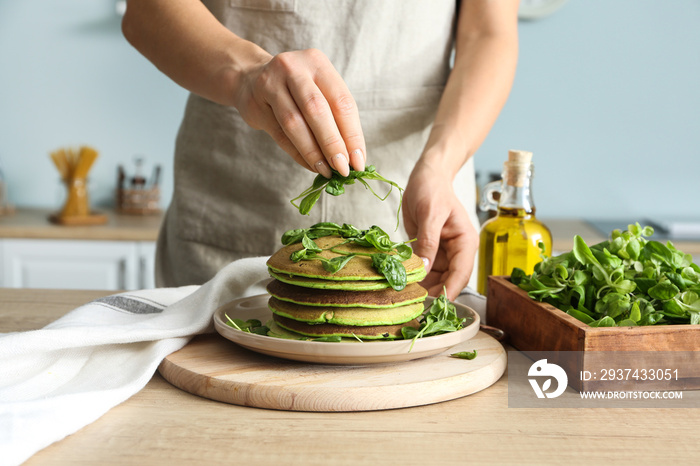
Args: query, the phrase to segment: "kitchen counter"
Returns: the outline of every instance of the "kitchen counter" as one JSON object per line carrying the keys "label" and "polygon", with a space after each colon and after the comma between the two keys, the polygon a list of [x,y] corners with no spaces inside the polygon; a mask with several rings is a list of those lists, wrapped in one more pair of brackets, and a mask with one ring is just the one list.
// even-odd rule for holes
{"label": "kitchen counter", "polygon": [[[27,466],[47,464],[178,464],[228,463],[233,464],[402,464],[529,463],[533,464],[608,463],[615,459],[617,463],[692,464],[700,455],[700,443],[691,440],[698,425],[698,411],[694,409],[534,409],[508,408],[507,374],[487,390],[460,399],[421,407],[382,411],[342,413],[286,412],[229,405],[197,397],[172,386],[156,373],[144,389],[88,426],[39,452],[26,462]],[[74,307],[112,292],[2,289],[0,293],[0,332],[36,329],[54,320]]]}
{"label": "kitchen counter", "polygon": [[[13,215],[0,216],[0,238],[57,239],[139,241],[156,241],[163,214],[145,216],[121,215],[109,210],[103,211],[108,217],[108,224],[93,226],[65,226],[52,224],[47,220],[51,210],[20,208]],[[553,248],[555,252],[564,252],[572,249],[574,235],[579,234],[589,245],[607,238],[589,223],[579,219],[543,219],[542,221],[550,228],[553,238]],[[674,241],[674,245],[679,249],[692,255],[700,255],[700,241]]]}
{"label": "kitchen counter", "polygon": [[0,217],[0,238],[49,239],[96,240],[131,241],[156,241],[162,219],[162,215],[122,215],[110,210],[100,211],[108,216],[108,221],[105,225],[73,226],[56,225],[48,221],[48,216],[53,212],[47,209],[38,209],[20,208],[13,214]]}
{"label": "kitchen counter", "polygon": [[101,211],[107,216],[107,223],[102,225],[76,226],[59,225],[51,223],[48,218],[52,211],[45,209],[19,208],[13,215],[0,216],[0,287],[84,289],[109,290],[154,288],[155,248],[163,215],[121,215],[112,210]]}
{"label": "kitchen counter", "polygon": [[[549,227],[553,237],[553,250],[557,253],[569,251],[572,249],[574,236],[579,235],[590,245],[608,239],[609,231],[606,236],[588,222],[578,219],[542,219],[542,222]],[[700,255],[700,241],[694,240],[671,240],[676,248],[686,253],[693,255],[696,261]],[[659,240],[664,243],[667,240]]]}

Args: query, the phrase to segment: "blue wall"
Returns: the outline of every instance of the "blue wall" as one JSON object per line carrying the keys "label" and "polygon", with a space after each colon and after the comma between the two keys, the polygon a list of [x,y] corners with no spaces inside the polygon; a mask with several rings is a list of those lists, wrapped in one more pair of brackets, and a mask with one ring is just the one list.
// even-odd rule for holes
{"label": "blue wall", "polygon": [[50,152],[60,147],[91,145],[101,152],[90,173],[91,198],[94,204],[113,204],[117,164],[133,171],[134,155],[141,154],[147,158],[147,175],[154,163],[163,163],[162,196],[168,200],[172,192],[171,165],[174,142],[187,93],[171,82],[126,42],[121,33],[120,17],[115,13],[115,0],[0,0],[0,166],[7,180],[10,199],[16,206],[58,207],[62,191],[58,174],[49,156]]}
{"label": "blue wall", "polygon": [[[700,195],[700,28],[700,2],[696,0],[571,0],[552,16],[539,21],[520,23],[521,51],[516,83],[500,119],[476,156],[477,171],[498,172],[509,148],[533,150],[536,164],[535,198],[540,217],[637,218],[656,216],[688,216]],[[92,201],[103,206],[112,202],[117,163],[132,168],[135,154],[145,154],[149,166],[158,162],[164,166],[162,185],[164,200],[172,194],[172,151],[186,95],[127,44],[121,34],[113,0],[0,0],[0,166],[7,180],[11,201],[18,206],[56,207],[62,190],[48,153],[60,147],[90,144],[102,153],[91,173]]]}
{"label": "blue wall", "polygon": [[498,172],[509,148],[533,150],[536,170],[535,201],[541,217],[569,217],[634,219],[653,216],[700,216],[700,2],[696,0],[571,0],[552,16],[537,22],[520,22],[520,59],[514,88],[504,111],[477,156],[477,169]]}

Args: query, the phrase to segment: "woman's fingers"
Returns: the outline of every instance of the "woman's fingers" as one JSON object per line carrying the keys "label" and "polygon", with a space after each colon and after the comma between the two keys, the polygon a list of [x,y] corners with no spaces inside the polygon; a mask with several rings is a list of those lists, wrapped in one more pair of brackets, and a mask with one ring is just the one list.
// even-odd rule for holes
{"label": "woman's fingers", "polygon": [[331,177],[331,167],[346,177],[352,167],[357,170],[364,170],[366,157],[364,137],[361,128],[357,106],[345,83],[327,58],[319,50],[287,52],[275,56],[259,73],[258,78],[253,80],[252,98],[241,113],[245,120],[254,127],[260,127],[270,134],[280,147],[300,164],[327,177]]}
{"label": "woman's fingers", "polygon": [[[334,169],[344,176],[349,175],[349,152],[341,135],[336,117],[331,107],[331,103],[335,104],[336,96],[340,89],[347,89],[343,81],[323,54],[315,50],[304,51],[310,66],[288,76],[287,83],[289,90],[313,135],[315,144],[319,148],[326,159]],[[319,88],[318,81],[325,82],[324,88]],[[351,98],[347,90],[346,95]]]}
{"label": "woman's fingers", "polygon": [[344,176],[349,175],[349,158],[345,144],[341,136],[325,95],[318,88],[313,80],[301,78],[290,78],[289,87],[290,93],[301,113],[297,115],[303,117],[305,123],[310,130],[310,134],[306,134],[298,140],[304,146],[297,146],[304,157],[306,147],[313,147],[314,151],[312,158],[323,156],[334,169]]}
{"label": "woman's fingers", "polygon": [[301,158],[310,169],[321,174],[327,178],[331,178],[331,170],[325,157],[319,146],[313,133],[307,121],[302,113],[297,106],[293,97],[283,88],[272,96],[270,104],[278,125],[286,137],[294,146]]}
{"label": "woman's fingers", "polygon": [[266,131],[278,145],[281,148],[295,161],[300,165],[314,172],[319,173],[328,178],[332,175],[331,170],[327,163],[320,157],[314,162],[308,163],[302,156],[294,143],[289,138],[280,125],[271,107],[267,105],[267,112],[259,118],[261,121],[258,129],[262,129]]}
{"label": "woman's fingers", "polygon": [[338,130],[343,141],[350,164],[355,170],[365,170],[366,154],[365,141],[361,126],[358,107],[347,86],[334,67],[330,66],[316,76],[316,81],[319,88],[326,97]]}

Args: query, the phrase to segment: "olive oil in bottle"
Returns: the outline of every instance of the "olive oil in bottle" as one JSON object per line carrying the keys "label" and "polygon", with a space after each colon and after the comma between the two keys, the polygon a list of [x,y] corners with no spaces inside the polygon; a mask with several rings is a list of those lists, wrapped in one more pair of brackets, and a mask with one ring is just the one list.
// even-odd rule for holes
{"label": "olive oil in bottle", "polygon": [[492,275],[510,275],[514,267],[522,268],[528,275],[533,272],[535,264],[541,261],[540,243],[544,244],[544,254],[551,255],[552,242],[550,230],[535,217],[535,208],[531,192],[533,173],[532,152],[511,150],[504,165],[502,180],[489,183],[483,189],[480,207],[484,210],[496,210],[496,216],[484,222],[481,228],[478,265],[477,291],[484,296],[487,292],[487,276]]}

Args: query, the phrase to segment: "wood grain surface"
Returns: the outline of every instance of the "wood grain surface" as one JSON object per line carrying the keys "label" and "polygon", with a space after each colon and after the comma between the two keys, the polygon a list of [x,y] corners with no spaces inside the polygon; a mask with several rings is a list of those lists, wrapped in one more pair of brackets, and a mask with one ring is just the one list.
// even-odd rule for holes
{"label": "wood grain surface", "polygon": [[[26,462],[25,466],[122,465],[283,465],[287,464],[326,465],[330,463],[353,466],[360,464],[387,465],[527,464],[533,465],[590,464],[652,465],[665,464],[695,464],[700,456],[700,442],[688,441],[700,426],[697,409],[639,408],[593,409],[569,408],[512,408],[508,406],[509,383],[507,373],[489,389],[447,402],[396,410],[333,413],[267,410],[216,402],[175,388],[156,373],[144,389],[74,434],[41,450]],[[113,291],[0,289],[0,333],[36,329],[58,318],[75,307]]]}
{"label": "wood grain surface", "polygon": [[[187,392],[211,399],[239,405],[282,410],[331,412],[336,411],[364,411],[419,406],[463,397],[487,388],[497,381],[505,371],[507,359],[504,348],[492,337],[480,332],[475,337],[435,356],[406,362],[349,366],[297,362],[259,354],[243,348],[216,334],[198,336],[182,349],[166,357],[159,369],[165,379]],[[450,357],[451,352],[477,350],[478,355],[473,361]]]}
{"label": "wood grain surface", "polygon": [[510,282],[509,277],[491,276],[489,280],[489,290],[487,311],[488,323],[504,330],[509,337],[509,342],[521,351],[684,351],[691,352],[700,351],[700,326],[687,324],[628,327],[591,327],[548,303],[539,302],[530,298],[526,292]]}
{"label": "wood grain surface", "polygon": [[641,381],[624,385],[630,390],[700,389],[700,367],[697,362],[700,349],[700,328],[696,325],[665,325],[630,327],[591,327],[548,303],[537,302],[529,297],[526,292],[510,282],[509,277],[491,276],[488,283],[487,318],[489,323],[505,331],[509,343],[519,350],[531,355],[536,352],[545,353],[551,362],[560,365],[567,372],[570,385],[577,390],[592,391],[604,391],[621,386],[618,380],[612,380],[610,384],[600,380],[582,380],[579,376],[582,370],[594,373],[604,367],[615,367],[642,370],[653,367],[678,369],[680,373],[671,384],[668,380]]}

